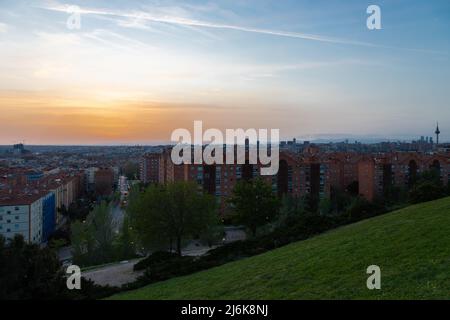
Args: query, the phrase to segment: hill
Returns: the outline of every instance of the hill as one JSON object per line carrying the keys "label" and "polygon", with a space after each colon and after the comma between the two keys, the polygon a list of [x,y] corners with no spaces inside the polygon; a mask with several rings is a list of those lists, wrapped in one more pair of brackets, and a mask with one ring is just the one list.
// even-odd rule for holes
{"label": "hill", "polygon": [[[450,198],[438,200],[408,207],[388,214],[336,229],[316,237],[289,245],[260,255],[234,262],[191,275],[153,284],[137,290],[120,293],[111,299],[450,299]],[[366,286],[367,275],[366,270],[369,265],[378,265],[381,269],[381,290],[368,290]]]}

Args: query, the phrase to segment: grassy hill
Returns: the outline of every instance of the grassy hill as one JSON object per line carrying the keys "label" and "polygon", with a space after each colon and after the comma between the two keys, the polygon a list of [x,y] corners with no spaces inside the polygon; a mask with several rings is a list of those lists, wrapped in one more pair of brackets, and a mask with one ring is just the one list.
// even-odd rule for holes
{"label": "grassy hill", "polygon": [[[450,299],[450,197],[439,200],[413,206],[381,216],[340,228],[305,241],[298,242],[276,250],[191,275],[153,284],[140,289],[115,295],[111,299]],[[367,275],[366,268],[374,264],[381,267],[381,290],[368,290],[366,286]]]}

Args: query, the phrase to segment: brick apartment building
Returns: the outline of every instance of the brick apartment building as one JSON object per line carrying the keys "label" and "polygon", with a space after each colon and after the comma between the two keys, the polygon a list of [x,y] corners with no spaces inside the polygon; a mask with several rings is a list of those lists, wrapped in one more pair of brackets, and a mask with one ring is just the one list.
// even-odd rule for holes
{"label": "brick apartment building", "polygon": [[[372,201],[386,190],[390,185],[405,187],[409,185],[418,174],[431,168],[436,168],[439,172],[442,182],[446,185],[450,180],[450,155],[446,153],[438,153],[396,152],[384,154],[364,154],[353,152],[321,152],[313,144],[299,153],[281,151],[279,158],[279,170],[276,176],[261,176],[265,180],[272,185],[273,192],[279,195],[288,194],[300,197],[310,193],[321,198],[330,196],[335,189],[359,194]],[[170,156],[170,147],[155,153],[147,154],[143,157],[141,165],[141,179],[146,183],[164,183],[172,181],[192,181],[196,183],[209,193],[217,196],[222,212],[226,207],[226,200],[230,195],[237,181],[244,179],[260,176],[260,174],[261,164],[226,164],[207,165],[203,164],[195,164],[173,165]]]}
{"label": "brick apartment building", "polygon": [[184,166],[176,165],[171,161],[169,148],[164,148],[164,149],[153,153],[149,153],[144,156],[141,161],[140,168],[140,177],[141,181],[147,184],[156,183],[165,183],[167,182],[184,180],[186,179]]}
{"label": "brick apartment building", "polygon": [[114,171],[110,168],[99,168],[95,171],[94,176],[94,189],[96,195],[99,196],[108,196],[112,194],[114,190],[115,180],[115,176]]}
{"label": "brick apartment building", "polygon": [[377,155],[366,157],[359,162],[358,169],[359,193],[367,199],[372,200],[377,196],[382,195],[390,186],[407,187],[411,185],[416,177],[422,172],[432,169],[436,169],[444,185],[448,184],[450,180],[450,154],[444,154],[397,153],[389,153],[391,154]]}

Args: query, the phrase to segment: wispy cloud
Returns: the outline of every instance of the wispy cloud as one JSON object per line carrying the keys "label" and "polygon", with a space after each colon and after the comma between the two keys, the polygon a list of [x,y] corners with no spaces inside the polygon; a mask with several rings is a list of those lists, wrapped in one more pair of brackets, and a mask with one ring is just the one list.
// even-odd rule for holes
{"label": "wispy cloud", "polygon": [[[274,36],[292,38],[315,41],[330,43],[353,45],[376,47],[378,47],[378,45],[370,43],[350,40],[319,35],[268,29],[249,27],[232,24],[226,24],[197,20],[173,15],[157,14],[153,14],[142,11],[129,11],[129,12],[104,9],[84,8],[80,8],[79,13],[89,15],[111,16],[129,19],[140,22],[144,21],[170,24],[191,27],[200,27],[212,29],[221,29],[230,30]],[[56,4],[56,5],[43,6],[42,8],[53,11],[69,13],[69,5]]]}
{"label": "wispy cloud", "polygon": [[[126,11],[120,11],[108,9],[80,7],[79,14],[94,15],[101,17],[110,17],[116,19],[119,26],[126,27],[131,27],[155,31],[150,25],[151,22],[162,23],[186,27],[201,33],[210,38],[221,39],[206,31],[201,32],[200,28],[229,30],[273,36],[329,43],[368,47],[395,50],[401,50],[419,53],[444,55],[448,55],[448,52],[418,48],[400,47],[384,45],[367,42],[314,34],[250,27],[234,24],[219,23],[201,20],[193,19],[186,16],[186,11],[178,7],[160,8],[151,13],[142,10]],[[49,5],[39,7],[48,10],[67,13],[69,14],[71,5],[59,4],[56,2]],[[199,8],[205,11],[211,10],[211,7]],[[226,12],[228,16],[231,14]]]}

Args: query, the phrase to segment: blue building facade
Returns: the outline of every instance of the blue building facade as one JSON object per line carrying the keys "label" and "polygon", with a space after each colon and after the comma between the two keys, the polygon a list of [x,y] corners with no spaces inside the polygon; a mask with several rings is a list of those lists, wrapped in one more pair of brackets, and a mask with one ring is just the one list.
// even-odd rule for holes
{"label": "blue building facade", "polygon": [[43,218],[42,231],[43,229],[42,238],[42,242],[47,242],[49,237],[55,230],[56,219],[56,215],[55,194],[52,192],[43,197],[42,202],[42,212]]}

